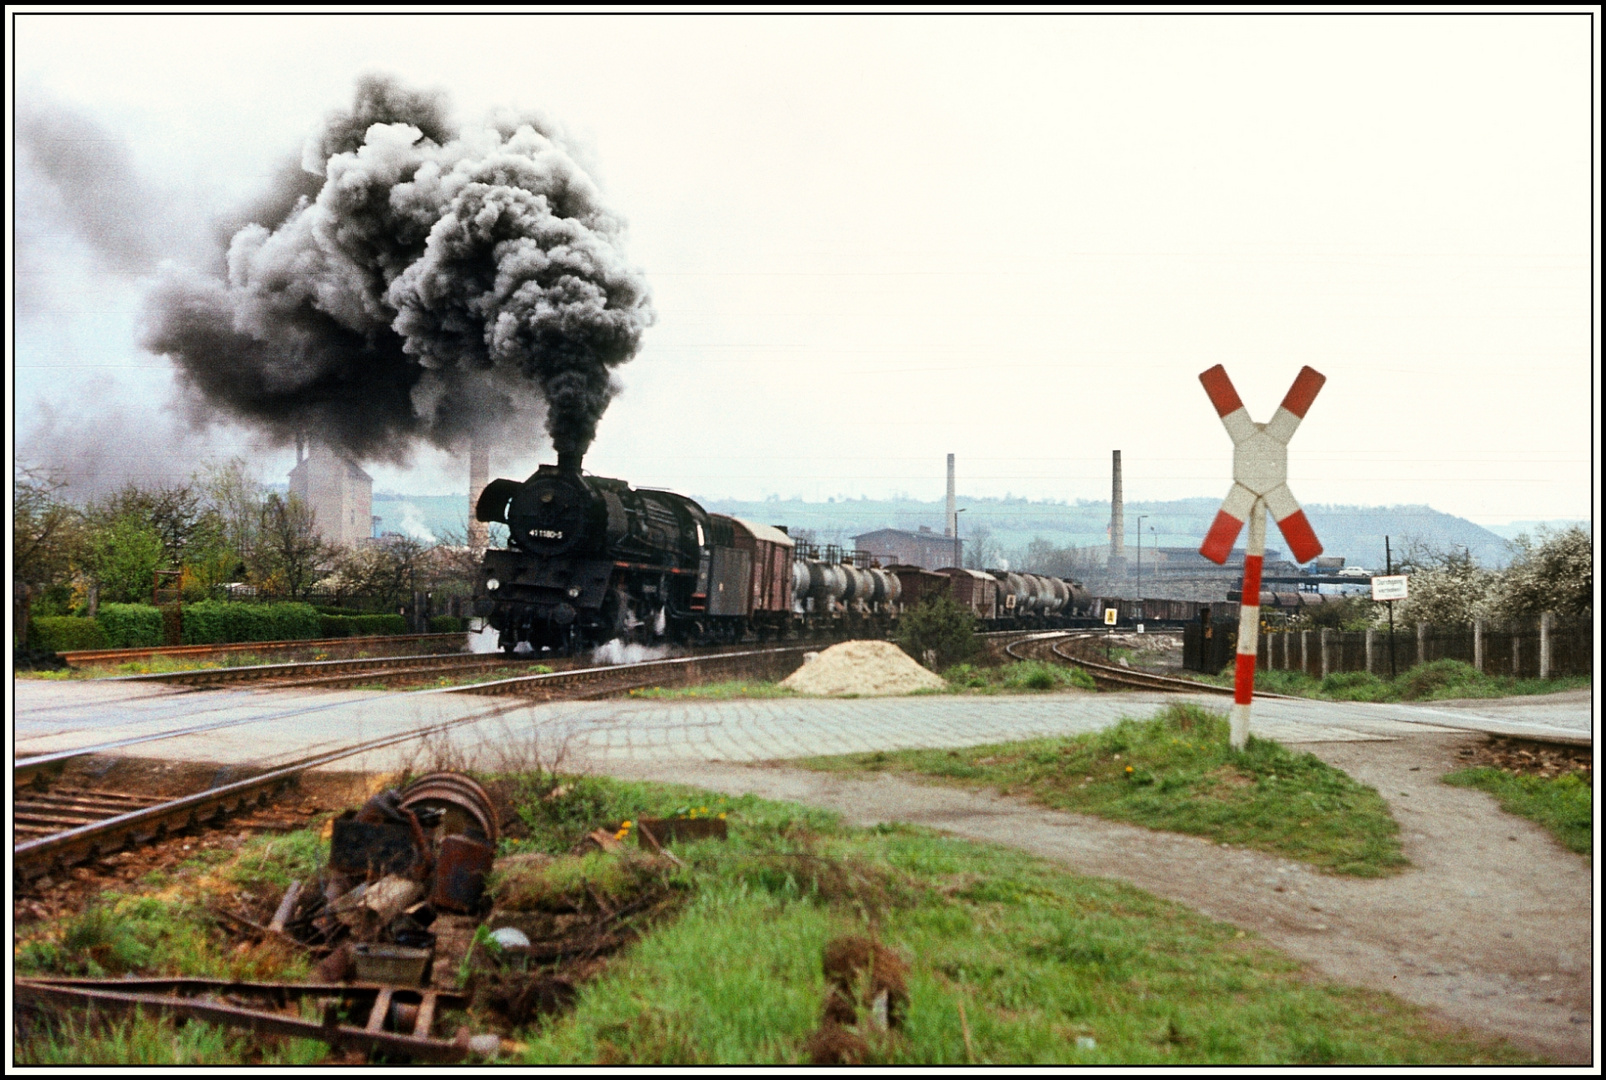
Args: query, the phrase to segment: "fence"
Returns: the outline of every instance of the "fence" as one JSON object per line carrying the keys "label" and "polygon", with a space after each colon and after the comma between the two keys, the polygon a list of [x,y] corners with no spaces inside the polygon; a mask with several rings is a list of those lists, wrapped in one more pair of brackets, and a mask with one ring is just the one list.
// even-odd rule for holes
{"label": "fence", "polygon": [[1562,623],[1546,615],[1530,626],[1500,627],[1478,623],[1463,629],[1433,628],[1424,623],[1397,630],[1392,639],[1386,628],[1347,633],[1330,629],[1264,632],[1260,635],[1258,667],[1263,670],[1298,670],[1318,679],[1335,672],[1366,671],[1384,677],[1419,664],[1444,659],[1460,660],[1489,675],[1541,679],[1564,676],[1593,676],[1593,628],[1589,622]]}

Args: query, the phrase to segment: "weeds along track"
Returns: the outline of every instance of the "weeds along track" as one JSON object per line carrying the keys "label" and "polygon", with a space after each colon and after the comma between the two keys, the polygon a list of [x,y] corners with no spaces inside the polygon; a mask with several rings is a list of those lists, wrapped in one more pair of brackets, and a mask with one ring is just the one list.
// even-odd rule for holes
{"label": "weeds along track", "polygon": [[273,687],[323,687],[330,688],[377,683],[386,685],[534,664],[535,658],[509,657],[499,652],[492,654],[431,654],[353,659],[336,659],[202,669],[111,677],[96,681],[146,683],[193,687],[203,687],[245,683]]}
{"label": "weeds along track", "polygon": [[154,799],[143,793],[89,789],[50,789],[50,782],[74,758],[219,728],[270,722],[339,707],[343,701],[260,716],[222,720],[24,759],[14,765],[16,828],[12,860],[19,876],[30,879],[56,867],[99,858],[131,846],[158,842],[176,834],[222,823],[239,814],[264,807],[307,770],[399,743],[422,739],[457,726],[480,722],[543,701],[607,697],[645,686],[689,685],[712,679],[781,677],[800,666],[809,645],[780,648],[730,651],[698,656],[536,674],[459,687],[432,688],[402,693],[398,697],[447,693],[513,698],[463,717],[345,746],[241,780],[175,799]]}
{"label": "weeds along track", "polygon": [[70,666],[107,666],[130,662],[147,661],[158,658],[203,660],[216,659],[222,660],[241,654],[310,651],[328,654],[361,652],[389,648],[400,648],[414,651],[462,647],[464,633],[447,634],[391,635],[179,646],[68,651],[56,654]]}

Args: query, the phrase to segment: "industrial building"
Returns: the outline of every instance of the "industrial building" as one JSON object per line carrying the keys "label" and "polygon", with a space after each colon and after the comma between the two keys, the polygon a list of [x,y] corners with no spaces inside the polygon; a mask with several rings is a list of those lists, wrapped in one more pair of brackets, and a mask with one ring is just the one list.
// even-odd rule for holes
{"label": "industrial building", "polygon": [[313,441],[309,446],[297,440],[297,464],[289,474],[289,493],[299,498],[313,514],[314,528],[327,542],[342,546],[353,546],[371,538],[373,529],[372,500],[373,479],[354,462],[321,442]]}
{"label": "industrial building", "polygon": [[962,541],[953,537],[940,535],[925,526],[915,532],[895,529],[883,529],[853,537],[855,548],[868,552],[883,565],[908,565],[930,570],[961,565]]}

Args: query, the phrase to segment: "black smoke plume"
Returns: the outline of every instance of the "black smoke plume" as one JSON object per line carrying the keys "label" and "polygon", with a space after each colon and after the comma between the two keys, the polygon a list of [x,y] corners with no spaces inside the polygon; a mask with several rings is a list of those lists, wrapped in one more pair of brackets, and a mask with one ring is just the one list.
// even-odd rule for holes
{"label": "black smoke plume", "polygon": [[307,142],[302,164],[307,176],[283,182],[258,204],[262,216],[233,233],[223,279],[170,271],[152,294],[145,346],[174,360],[182,380],[207,403],[286,440],[309,432],[361,458],[403,460],[415,440],[456,448],[471,434],[502,433],[544,406],[549,434],[557,450],[584,453],[616,388],[609,373],[634,355],[653,314],[645,281],[622,255],[623,222],[604,206],[598,188],[539,117],[505,115],[452,133],[442,98],[372,76],[360,82],[353,108],[333,114]]}

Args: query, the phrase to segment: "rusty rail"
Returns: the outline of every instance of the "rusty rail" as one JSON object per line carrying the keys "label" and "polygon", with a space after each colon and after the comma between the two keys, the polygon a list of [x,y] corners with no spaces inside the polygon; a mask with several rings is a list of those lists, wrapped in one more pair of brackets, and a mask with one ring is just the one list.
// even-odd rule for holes
{"label": "rusty rail", "polygon": [[255,776],[194,794],[128,811],[13,845],[13,863],[19,875],[29,878],[47,872],[52,865],[69,865],[100,857],[136,844],[151,842],[168,834],[200,826],[258,806],[308,770],[343,759],[498,715],[514,706],[503,706],[447,721],[381,737],[297,761]]}
{"label": "rusty rail", "polygon": [[516,677],[460,687],[444,688],[440,691],[475,694],[531,696],[548,700],[574,689],[587,689],[605,694],[644,685],[690,685],[711,675],[779,678],[801,666],[804,653],[818,650],[818,645],[804,645],[651,661]]}
{"label": "rusty rail", "polygon": [[[431,988],[395,987],[381,984],[253,983],[203,979],[92,980],[23,978],[13,981],[16,1003],[95,1008],[116,1012],[145,1010],[247,1029],[263,1035],[316,1039],[337,1048],[403,1054],[417,1061],[452,1063],[463,1061],[471,1051],[466,1043],[429,1037],[438,1006],[465,1006],[468,999],[459,993]],[[324,1004],[321,1022],[280,1012],[243,1008],[225,998],[261,997],[278,1006],[306,996]],[[395,1004],[415,1004],[417,1018],[411,1035],[382,1030]],[[368,1012],[364,1027],[339,1023],[335,1002],[354,1003]]]}
{"label": "rusty rail", "polygon": [[[1085,670],[1100,688],[1143,689],[1173,692],[1196,692],[1233,695],[1232,689],[1095,661],[1081,655],[1071,655],[1062,650],[1062,646],[1082,642],[1095,642],[1103,638],[1101,634],[1085,633],[1042,634],[1012,643],[1006,647],[1006,653],[1018,660],[1030,660],[1019,651],[1021,646],[1036,644],[1045,646],[1056,659]],[[1282,695],[1257,694],[1257,696],[1273,697]]]}
{"label": "rusty rail", "polygon": [[443,672],[457,672],[517,666],[536,662],[534,657],[510,657],[500,653],[465,653],[461,654],[418,654],[405,656],[325,660],[203,669],[109,677],[96,682],[154,683],[205,686],[241,682],[270,681],[303,685],[325,685],[358,682],[395,673],[404,673],[415,676]]}
{"label": "rusty rail", "polygon": [[388,645],[426,646],[433,643],[446,644],[463,642],[465,632],[449,634],[399,635],[374,635],[355,637],[228,643],[182,646],[160,646],[136,648],[68,651],[55,654],[70,665],[125,662],[156,657],[200,657],[245,652],[267,652],[303,649],[360,649]]}

